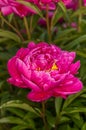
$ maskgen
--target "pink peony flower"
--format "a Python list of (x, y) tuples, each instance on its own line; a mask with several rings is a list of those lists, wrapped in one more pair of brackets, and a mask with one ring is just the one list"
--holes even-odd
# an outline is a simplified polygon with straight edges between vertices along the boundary
[(69, 4), (72, 0), (26, 0), (35, 4), (50, 4), (48, 3), (52, 2), (56, 3), (62, 1), (65, 5)]
[(59, 96), (65, 98), (69, 95), (72, 94), (79, 92), (82, 88), (82, 83), (76, 76), (80, 67), (80, 61), (78, 61), (74, 63), (75, 55), (76, 55), (75, 52), (70, 52), (62, 50), (58, 47), (54, 45), (50, 45), (46, 43), (42, 42), (38, 44), (33, 43), (35, 42), (30, 42), (27, 48), (23, 48), (19, 49), (15, 56), (14, 56), (9, 60), (7, 65), (8, 69), (8, 71), (11, 77), (8, 80), (9, 83), (21, 88), (26, 88), (31, 90), (27, 96), (30, 100), (38, 102), (49, 99), (51, 97), (57, 97)]
[(79, 2), (78, 0), (73, 0), (67, 5), (67, 9), (71, 9), (76, 10), (78, 8)]
[(32, 3), (36, 5), (41, 9), (45, 9), (44, 10), (46, 9), (46, 5), (48, 5), (49, 10), (55, 10), (56, 8), (56, 3), (60, 2), (61, 1), (66, 5), (66, 6), (72, 2), (72, 0), (28, 0), (27, 1)]
[(20, 16), (21, 17), (23, 17), (29, 14), (30, 13), (35, 13), (32, 9), (25, 6), (21, 4), (16, 0), (0, 0), (0, 9), (3, 15), (8, 15), (12, 13), (14, 13)]
[(86, 0), (83, 0), (84, 4), (85, 7), (86, 5)]

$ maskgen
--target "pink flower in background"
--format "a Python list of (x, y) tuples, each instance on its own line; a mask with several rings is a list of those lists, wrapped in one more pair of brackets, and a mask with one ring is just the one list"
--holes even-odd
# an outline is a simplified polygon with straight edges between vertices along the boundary
[(62, 2), (66, 5), (70, 4), (72, 1), (73, 0), (62, 0)]
[(7, 65), (8, 69), (8, 71), (11, 77), (8, 80), (9, 83), (21, 88), (26, 88), (31, 90), (28, 95), (27, 98), (33, 101), (40, 102), (48, 99), (51, 97), (60, 97), (58, 96), (65, 98), (69, 95), (72, 94), (79, 92), (82, 88), (82, 83), (76, 76), (80, 67), (80, 61), (74, 62), (75, 56), (76, 56), (75, 52), (70, 52), (62, 50), (58, 47), (52, 44), (50, 45), (46, 43), (42, 42), (38, 44), (33, 43), (35, 42), (30, 42), (27, 48), (23, 48), (19, 49), (15, 56), (14, 56), (9, 60)]
[(66, 29), (66, 28), (71, 27), (77, 29), (77, 23), (75, 22), (70, 23), (72, 24), (67, 23), (63, 23), (62, 26), (62, 27)]
[(79, 4), (79, 0), (73, 0), (67, 5), (67, 9), (71, 9), (76, 10), (77, 9)]
[(0, 9), (3, 15), (8, 15), (12, 13), (14, 13), (20, 16), (21, 17), (23, 17), (29, 14), (30, 13), (35, 13), (32, 9), (25, 6), (21, 4), (16, 0), (0, 0)]
[(62, 1), (65, 5), (69, 4), (72, 0), (26, 0), (35, 4), (50, 4), (48, 3), (52, 2), (56, 3)]
[(55, 10), (56, 8), (56, 3), (57, 3), (61, 1), (66, 5), (70, 4), (72, 1), (73, 0), (39, 0), (41, 1), (37, 0), (27, 0), (27, 1), (32, 3), (36, 5), (41, 9), (45, 9), (44, 10), (46, 9), (46, 5), (48, 5), (49, 10)]
[(83, 0), (84, 4), (85, 7), (86, 5), (86, 0)]

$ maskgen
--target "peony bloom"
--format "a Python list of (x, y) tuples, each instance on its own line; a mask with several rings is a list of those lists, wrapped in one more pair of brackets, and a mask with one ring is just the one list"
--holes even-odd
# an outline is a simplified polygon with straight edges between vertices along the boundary
[(42, 42), (38, 44), (36, 44), (32, 42), (30, 42), (27, 48), (23, 48), (19, 49), (15, 56), (11, 58), (8, 62), (7, 67), (8, 67), (8, 71), (11, 77), (8, 80), (9, 83), (21, 88), (26, 88), (31, 90), (27, 96), (30, 100), (38, 102), (49, 99), (51, 97), (60, 97), (58, 96), (65, 98), (69, 95), (72, 94), (79, 92), (82, 88), (82, 83), (76, 76), (80, 67), (80, 61), (78, 61), (74, 63), (75, 55), (76, 55), (75, 52), (70, 52), (62, 50), (58, 47), (52, 44), (50, 45), (46, 43)]
[(56, 3), (62, 1), (65, 5), (69, 4), (72, 0), (39, 0), (41, 1), (37, 0), (26, 0), (32, 2), (33, 3), (34, 2), (36, 4), (50, 4), (48, 3), (52, 2)]
[(86, 5), (86, 0), (83, 0), (84, 4), (85, 7)]
[(77, 9), (79, 4), (79, 0), (73, 0), (67, 5), (67, 9), (71, 9), (76, 10)]
[(46, 9), (46, 5), (48, 5), (49, 10), (55, 10), (56, 8), (56, 3), (60, 2), (61, 1), (66, 5), (66, 6), (72, 2), (72, 0), (28, 0), (27, 1), (32, 3), (36, 5), (41, 9), (45, 9), (44, 10)]
[(21, 17), (23, 17), (29, 14), (30, 13), (35, 13), (32, 9), (25, 6), (21, 4), (16, 0), (0, 0), (0, 9), (3, 15), (8, 15), (12, 13), (14, 13), (20, 16)]

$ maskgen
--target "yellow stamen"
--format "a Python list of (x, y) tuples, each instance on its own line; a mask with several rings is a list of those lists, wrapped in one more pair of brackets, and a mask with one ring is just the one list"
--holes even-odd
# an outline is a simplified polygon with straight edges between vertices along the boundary
[(56, 63), (53, 63), (53, 65), (51, 69), (52, 70), (58, 70), (58, 65), (57, 67)]

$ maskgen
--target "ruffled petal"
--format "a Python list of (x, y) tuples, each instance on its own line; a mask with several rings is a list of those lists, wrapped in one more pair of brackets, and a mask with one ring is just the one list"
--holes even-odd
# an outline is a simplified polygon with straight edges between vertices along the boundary
[[(57, 82), (57, 81), (54, 80), (54, 78), (52, 78), (48, 72), (40, 71), (36, 71), (32, 72), (31, 80), (36, 84), (38, 85), (41, 90), (46, 91), (51, 90), (54, 86), (55, 88), (55, 86)], [(34, 77), (35, 77), (35, 78), (34, 79)]]
[(11, 6), (6, 6), (5, 8), (5, 6), (1, 8), (1, 11), (3, 15), (8, 15), (12, 13), (13, 13)]
[(28, 99), (32, 101), (38, 102), (43, 101), (48, 99), (52, 96), (52, 92), (47, 91), (49, 92), (45, 91), (47, 92), (43, 91), (38, 92), (34, 91), (31, 91), (27, 96)]
[(28, 45), (28, 49), (30, 49), (31, 50), (35, 48), (36, 46), (34, 42), (30, 42)]
[(15, 56), (9, 60), (7, 65), (8, 71), (11, 76), (16, 79), (17, 77), (17, 79), (21, 79), (21, 78), (16, 68), (16, 63), (17, 57)]
[(24, 75), (27, 79), (28, 77), (28, 81), (31, 77), (31, 70), (28, 70), (28, 69), (24, 62), (21, 60), (17, 58), (16, 62), (16, 66), (17, 70), (18, 71), (20, 75)]
[(21, 17), (23, 17), (27, 15), (28, 13), (28, 8), (22, 5), (23, 4), (15, 3), (15, 6), (12, 6), (12, 8), (13, 12)]
[(27, 87), (35, 91), (40, 91), (39, 85), (38, 87), (35, 83), (34, 83), (26, 78), (22, 75), (22, 79), (24, 83), (25, 83)]
[(54, 93), (65, 95), (73, 94), (79, 92), (83, 87), (83, 85), (81, 81), (77, 78), (73, 76), (69, 76), (67, 80), (66, 78), (66, 81), (62, 82), (64, 83), (62, 84), (59, 86), (58, 86), (54, 89)]
[(25, 84), (20, 80), (18, 79), (8, 78), (7, 81), (8, 82), (11, 84), (16, 86), (20, 88), (27, 88), (26, 84)]
[(72, 74), (76, 74), (78, 70), (80, 67), (80, 61), (76, 61), (78, 62), (71, 64), (69, 69)]
[(69, 71), (69, 67), (74, 60), (76, 55), (76, 53), (74, 52), (70, 52), (70, 53), (66, 51), (62, 51), (62, 52), (58, 58), (58, 62), (57, 63), (59, 70), (60, 73), (64, 73), (68, 71)]
[(22, 60), (26, 57), (26, 54), (27, 56), (30, 50), (27, 48), (22, 48), (18, 50), (16, 54), (17, 57)]

